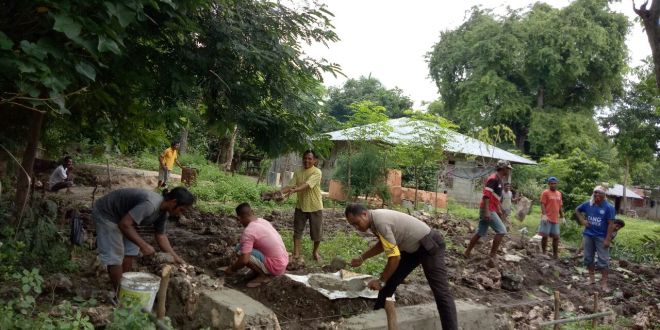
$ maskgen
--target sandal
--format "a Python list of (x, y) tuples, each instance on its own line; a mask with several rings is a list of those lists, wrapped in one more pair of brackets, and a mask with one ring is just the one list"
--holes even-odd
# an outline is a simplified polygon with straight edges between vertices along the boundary
[(257, 278), (247, 283), (246, 286), (248, 288), (256, 288), (262, 285), (263, 284), (269, 283), (271, 279), (269, 277), (261, 278), (257, 277)]

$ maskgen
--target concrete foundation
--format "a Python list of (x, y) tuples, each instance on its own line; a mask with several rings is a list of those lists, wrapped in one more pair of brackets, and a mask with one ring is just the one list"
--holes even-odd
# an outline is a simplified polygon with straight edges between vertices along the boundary
[(239, 291), (227, 288), (223, 288), (218, 290), (201, 290), (196, 308), (194, 317), (192, 321), (191, 328), (203, 328), (210, 327), (213, 329), (233, 329), (236, 323), (243, 322), (245, 329), (255, 328), (260, 329), (280, 329), (277, 317), (274, 312), (264, 305)]
[[(400, 307), (396, 308), (397, 321), (400, 329), (413, 330), (418, 330), (441, 329), (441, 324), (435, 303), (419, 305)], [(493, 329), (496, 319), (493, 310), (487, 307), (459, 300), (455, 302), (456, 304), (459, 329), (469, 330), (476, 329)], [(350, 330), (387, 330), (387, 318), (384, 309), (359, 315), (347, 319), (342, 325), (341, 329)]]

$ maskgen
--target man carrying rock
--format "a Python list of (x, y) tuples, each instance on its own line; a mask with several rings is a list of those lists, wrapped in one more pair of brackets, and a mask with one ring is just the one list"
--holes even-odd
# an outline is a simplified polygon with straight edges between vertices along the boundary
[(583, 232), (584, 254), (584, 263), (589, 272), (589, 284), (595, 284), (595, 268), (600, 269), (602, 274), (601, 283), (601, 289), (606, 292), (609, 292), (608, 281), (609, 253), (609, 249), (612, 237), (615, 227), (614, 223), (616, 214), (613, 206), (606, 201), (606, 189), (601, 186), (594, 187), (592, 199), (578, 206), (575, 211), (580, 222), (585, 228)]
[(248, 203), (242, 203), (236, 207), (236, 212), (239, 222), (245, 229), (241, 237), (239, 249), (240, 256), (236, 262), (225, 270), (225, 275), (232, 275), (238, 270), (244, 267), (248, 267), (259, 275), (247, 284), (247, 287), (252, 288), (260, 286), (262, 284), (269, 282), (272, 276), (278, 276), (285, 273), (288, 262), (288, 254), (282, 239), (280, 235), (267, 220), (255, 216), (253, 211)]
[(558, 260), (558, 251), (560, 232), (559, 218), (564, 219), (564, 214), (562, 208), (563, 203), (562, 198), (562, 194), (557, 189), (558, 180), (555, 176), (548, 178), (548, 189), (544, 190), (540, 196), (541, 212), (542, 213), (541, 220), (538, 231), (538, 233), (542, 238), (541, 243), (543, 254), (545, 254), (547, 250), (548, 237), (553, 238), (553, 258)]
[(170, 191), (164, 190), (161, 195), (155, 192), (136, 188), (127, 188), (115, 190), (96, 201), (93, 206), (92, 215), (96, 225), (97, 245), (100, 260), (107, 268), (115, 294), (118, 290), (123, 273), (131, 270), (135, 256), (140, 252), (145, 256), (153, 255), (155, 251), (154, 247), (149, 244), (138, 234), (136, 227), (154, 226), (155, 230), (155, 240), (161, 250), (172, 255), (176, 264), (185, 262), (175, 253), (165, 233), (166, 223), (169, 215), (178, 216), (188, 209), (194, 203), (194, 197), (189, 191), (182, 187), (177, 187)]
[(369, 230), (378, 238), (378, 242), (368, 250), (351, 261), (351, 266), (358, 267), (367, 259), (384, 252), (388, 258), (387, 264), (379, 279), (374, 279), (368, 283), (368, 287), (373, 290), (380, 290), (375, 305), (375, 309), (384, 308), (386, 299), (392, 296), (398, 286), (407, 276), (414, 269), (421, 263), (426, 277), (433, 293), (440, 316), (443, 329), (457, 329), (457, 322), (456, 309), (447, 278), (447, 270), (444, 262), (445, 250), (445, 244), (444, 240), (439, 232), (430, 228), (427, 224), (409, 215), (396, 211), (383, 209), (371, 210), (360, 204), (349, 204), (346, 208), (345, 213), (348, 223), (361, 232), (365, 232)]
[(487, 235), (488, 227), (491, 227), (496, 233), (491, 247), (489, 264), (494, 265), (497, 251), (502, 240), (507, 231), (502, 221), (502, 218), (506, 219), (506, 215), (502, 211), (500, 203), (502, 196), (503, 181), (508, 178), (512, 168), (509, 162), (505, 160), (499, 160), (496, 165), (496, 172), (489, 176), (486, 181), (480, 206), (480, 219), (476, 233), (471, 239), (464, 254), (465, 258), (469, 258), (472, 250), (480, 238)]
[(313, 242), (313, 258), (317, 261), (321, 261), (321, 257), (318, 251), (323, 235), (323, 205), (320, 187), (322, 175), (321, 170), (315, 166), (317, 161), (317, 157), (314, 151), (308, 150), (303, 153), (303, 169), (295, 172), (293, 178), (287, 187), (281, 190), (282, 194), (288, 197), (291, 193), (297, 193), (297, 201), (294, 213), (294, 246), (293, 257), (296, 261), (300, 261), (301, 243), (302, 237), (308, 220), (310, 225), (310, 236)]
[(48, 185), (48, 189), (52, 192), (56, 192), (62, 189), (67, 188), (66, 192), (69, 193), (70, 191), (70, 187), (74, 186), (73, 179), (71, 172), (73, 168), (73, 159), (69, 156), (65, 156), (62, 161), (61, 164), (56, 167), (49, 178)]

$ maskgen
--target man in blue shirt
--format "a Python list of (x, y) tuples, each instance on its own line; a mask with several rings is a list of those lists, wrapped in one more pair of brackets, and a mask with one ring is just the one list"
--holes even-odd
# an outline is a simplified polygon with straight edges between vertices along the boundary
[[(606, 201), (606, 189), (601, 186), (597, 186), (594, 190), (591, 200), (579, 205), (576, 209), (576, 214), (580, 222), (585, 228), (583, 232), (584, 248), (584, 264), (589, 269), (590, 284), (595, 284), (595, 268), (600, 269), (602, 274), (601, 285), (601, 289), (605, 292), (609, 292), (608, 281), (609, 249), (614, 228), (615, 210), (613, 206)], [(594, 262), (596, 251), (598, 259)]]

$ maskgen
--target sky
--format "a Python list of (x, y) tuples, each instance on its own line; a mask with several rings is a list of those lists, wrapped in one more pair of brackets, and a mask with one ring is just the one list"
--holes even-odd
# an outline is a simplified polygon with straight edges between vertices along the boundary
[[(525, 8), (536, 1), (508, 0), (474, 0), (452, 1), (430, 0), (318, 0), (327, 5), (330, 12), (334, 14), (333, 24), (336, 32), (341, 40), (326, 47), (322, 45), (313, 45), (305, 48), (306, 53), (315, 58), (323, 58), (340, 65), (346, 77), (340, 76), (336, 78), (331, 74), (324, 75), (324, 85), (329, 86), (341, 86), (347, 79), (370, 75), (378, 79), (388, 88), (400, 87), (415, 103), (415, 108), (419, 108), (422, 101), (433, 101), (439, 97), (435, 83), (428, 77), (428, 68), (424, 57), (439, 39), (440, 32), (458, 27), (466, 18), (466, 12), (473, 6), (479, 5), (503, 13), (507, 6), (513, 8)], [(629, 65), (636, 66), (651, 53), (647, 38), (639, 23), (633, 23), (626, 41), (629, 49)], [(635, 16), (630, 0), (625, 0), (611, 4), (611, 10), (626, 14), (631, 21)], [(571, 2), (567, 0), (552, 0), (547, 2), (556, 7), (562, 7)]]

